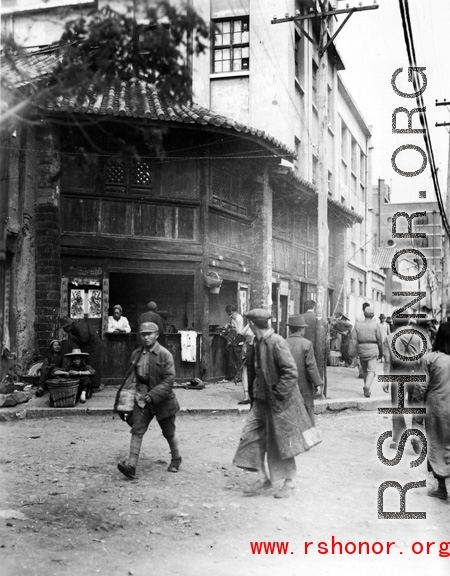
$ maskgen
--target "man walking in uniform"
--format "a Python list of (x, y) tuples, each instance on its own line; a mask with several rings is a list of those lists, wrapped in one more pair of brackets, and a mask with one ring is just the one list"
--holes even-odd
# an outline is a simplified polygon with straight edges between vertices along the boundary
[[(136, 383), (136, 393), (131, 422), (127, 420), (132, 426), (130, 448), (128, 460), (119, 462), (118, 469), (127, 477), (134, 479), (143, 437), (155, 415), (163, 435), (166, 439), (169, 445), (171, 453), (171, 461), (167, 471), (178, 472), (182, 459), (179, 452), (175, 423), (176, 413), (179, 409), (179, 404), (173, 390), (175, 375), (174, 361), (171, 353), (157, 342), (158, 334), (158, 326), (152, 322), (145, 322), (140, 325), (140, 335), (143, 342), (143, 346), (135, 350), (131, 356), (130, 365), (127, 374), (127, 378), (131, 371), (135, 371)], [(116, 401), (117, 405), (120, 389)]]
[(381, 359), (383, 357), (382, 338), (380, 327), (374, 320), (374, 312), (372, 307), (369, 306), (364, 308), (364, 321), (358, 321), (353, 329), (352, 336), (357, 345), (357, 353), (360, 360), (364, 383), (363, 390), (365, 398), (371, 396), (370, 387), (376, 375), (377, 362), (377, 358)]

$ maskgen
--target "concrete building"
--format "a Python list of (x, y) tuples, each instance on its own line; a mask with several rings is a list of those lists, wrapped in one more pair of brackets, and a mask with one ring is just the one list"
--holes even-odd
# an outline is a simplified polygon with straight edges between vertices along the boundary
[[(390, 188), (384, 181), (380, 179), (378, 185), (373, 186), (372, 192), (373, 222), (373, 234), (376, 239), (376, 248), (374, 254), (374, 263), (386, 272), (386, 303), (397, 307), (404, 298), (393, 297), (392, 292), (401, 290), (412, 291), (418, 290), (426, 292), (426, 298), (421, 301), (421, 305), (425, 304), (433, 309), (433, 314), (440, 320), (440, 314), (442, 298), (443, 258), (443, 248), (441, 219), (437, 202), (423, 202), (391, 203), (390, 198)], [(426, 270), (419, 279), (412, 281), (402, 280), (392, 274), (392, 260), (399, 251), (409, 249), (416, 250), (426, 258)], [(411, 215), (417, 212), (426, 212), (423, 216), (412, 218), (411, 232), (425, 234), (424, 238), (393, 238), (393, 221), (395, 214), (400, 213)], [(406, 252), (399, 260), (398, 271), (405, 276), (414, 276), (420, 273), (424, 267), (422, 257), (412, 252)], [(398, 216), (395, 229), (397, 233), (408, 233), (408, 222), (406, 216)]]

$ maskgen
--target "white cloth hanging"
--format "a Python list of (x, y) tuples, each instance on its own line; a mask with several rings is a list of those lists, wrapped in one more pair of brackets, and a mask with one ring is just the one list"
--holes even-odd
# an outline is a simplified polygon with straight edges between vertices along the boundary
[(181, 337), (181, 360), (187, 362), (196, 362), (196, 347), (197, 331), (180, 331)]

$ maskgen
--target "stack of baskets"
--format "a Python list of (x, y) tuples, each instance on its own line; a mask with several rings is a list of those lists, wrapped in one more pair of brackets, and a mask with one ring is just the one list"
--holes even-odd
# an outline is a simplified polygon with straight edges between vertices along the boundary
[(50, 406), (57, 407), (74, 407), (76, 403), (76, 398), (79, 384), (79, 380), (73, 379), (53, 379), (46, 382), (46, 383), (50, 393)]

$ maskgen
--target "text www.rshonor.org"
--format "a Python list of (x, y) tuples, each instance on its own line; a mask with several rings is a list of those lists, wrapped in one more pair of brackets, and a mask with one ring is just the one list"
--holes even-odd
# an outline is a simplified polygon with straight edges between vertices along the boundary
[[(318, 542), (310, 541), (303, 542), (301, 553), (306, 554), (317, 553), (323, 555), (331, 554), (332, 555), (351, 555), (355, 554), (370, 555), (394, 554), (396, 553), (403, 554), (404, 550), (399, 549), (395, 550), (396, 541), (378, 542), (380, 541), (370, 542), (365, 541), (357, 542), (352, 541), (344, 542), (340, 542), (333, 535), (330, 542), (322, 541)], [(249, 543), (252, 555), (282, 555), (295, 554), (294, 549), (290, 548), (290, 542), (284, 541), (257, 541)], [(429, 554), (447, 558), (450, 557), (450, 541), (436, 542), (420, 542), (418, 541), (411, 544), (409, 550), (416, 555), (424, 555)]]

